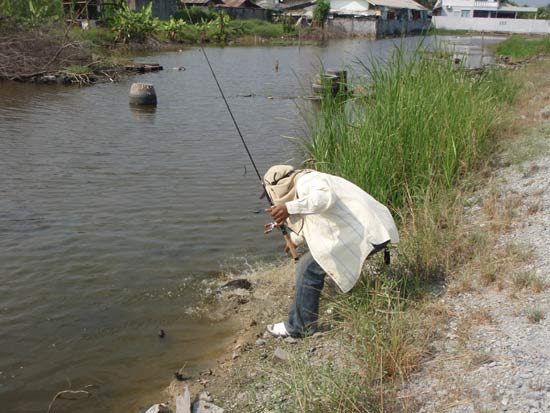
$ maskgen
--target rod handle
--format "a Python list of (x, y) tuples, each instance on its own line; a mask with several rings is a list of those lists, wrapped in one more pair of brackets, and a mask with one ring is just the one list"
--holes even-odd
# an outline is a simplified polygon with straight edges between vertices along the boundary
[(291, 255), (294, 260), (294, 261), (298, 261), (299, 257), (296, 247), (292, 241), (290, 236), (288, 233), (284, 233), (284, 238), (286, 242), (286, 246)]

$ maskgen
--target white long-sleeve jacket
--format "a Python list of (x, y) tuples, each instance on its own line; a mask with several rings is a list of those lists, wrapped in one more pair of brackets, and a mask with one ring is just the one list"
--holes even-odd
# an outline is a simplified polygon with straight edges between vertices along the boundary
[(339, 287), (344, 292), (348, 292), (356, 283), (360, 276), (363, 264), (374, 246), (389, 241), (396, 244), (399, 240), (397, 228), (389, 210), (371, 196), (354, 184), (340, 177), (313, 171), (299, 177), (296, 183), (298, 199), (285, 203), (291, 220), (298, 218), (304, 218), (303, 228), (300, 233), (305, 239), (313, 257)]

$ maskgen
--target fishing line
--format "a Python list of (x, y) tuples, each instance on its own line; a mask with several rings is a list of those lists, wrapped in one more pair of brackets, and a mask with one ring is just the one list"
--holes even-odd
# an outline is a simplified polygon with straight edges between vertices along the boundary
[[(264, 194), (271, 206), (274, 205), (272, 200), (266, 188), (263, 180), (241, 131), (235, 118), (214, 70), (201, 42), (199, 45), (220, 93), (243, 145), (256, 173), (264, 191)], [(298, 259), (298, 255), (288, 233), (287, 226), (283, 224), (279, 226), (285, 240), (293, 258), (296, 262)], [(189, 18), (190, 23), (193, 24), (192, 18), (186, 3), (182, 1), (187, 14)], [(219, 13), (219, 17), (223, 26), (223, 13)]]

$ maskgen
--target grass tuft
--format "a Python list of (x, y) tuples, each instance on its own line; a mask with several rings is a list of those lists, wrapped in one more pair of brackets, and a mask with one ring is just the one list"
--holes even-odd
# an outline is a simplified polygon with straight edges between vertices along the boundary
[(545, 315), (543, 311), (539, 308), (532, 308), (527, 311), (526, 317), (527, 316), (528, 321), (534, 324), (538, 323), (545, 319)]

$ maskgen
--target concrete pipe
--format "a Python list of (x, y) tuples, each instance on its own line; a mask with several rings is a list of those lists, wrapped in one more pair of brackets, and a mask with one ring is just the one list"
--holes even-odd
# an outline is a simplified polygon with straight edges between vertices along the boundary
[(131, 105), (144, 106), (153, 106), (157, 105), (157, 98), (155, 90), (153, 85), (144, 83), (133, 83), (130, 89), (129, 96), (129, 101)]

